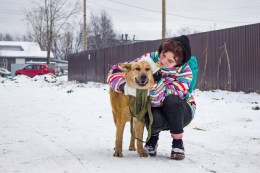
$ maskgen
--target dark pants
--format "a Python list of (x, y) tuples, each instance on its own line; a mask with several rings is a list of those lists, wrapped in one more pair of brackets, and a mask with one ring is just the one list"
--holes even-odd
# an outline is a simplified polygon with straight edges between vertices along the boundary
[[(179, 134), (184, 133), (183, 128), (189, 124), (192, 118), (191, 108), (190, 107), (186, 102), (186, 101), (175, 95), (168, 95), (170, 96), (166, 97), (161, 107), (152, 107), (153, 121), (151, 133), (154, 134), (158, 133), (163, 130), (170, 130), (171, 135), (172, 134)], [(147, 128), (149, 124), (149, 120), (148, 111), (145, 116), (146, 124)]]

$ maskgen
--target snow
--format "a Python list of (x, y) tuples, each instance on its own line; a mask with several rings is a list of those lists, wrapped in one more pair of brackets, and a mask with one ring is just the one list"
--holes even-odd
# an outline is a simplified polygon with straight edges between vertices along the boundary
[[(41, 51), (39, 44), (36, 42), (23, 42), (5, 41), (0, 41), (0, 46), (21, 46), (23, 49), (23, 51), (16, 51), (4, 50), (0, 50), (0, 55), (4, 57), (11, 57), (28, 58), (46, 58), (47, 56), (47, 51)], [(54, 56), (52, 52), (50, 54), (51, 59), (52, 58), (54, 58)]]
[[(162, 132), (159, 140), (158, 153), (156, 157), (140, 158), (136, 151), (128, 151), (130, 140), (130, 133), (129, 122), (125, 126), (123, 148), (123, 158), (113, 157), (116, 130), (113, 120), (109, 97), (109, 86), (105, 84), (99, 84), (91, 82), (84, 84), (73, 81), (68, 83), (67, 76), (56, 77), (46, 75), (30, 78), (22, 75), (12, 80), (0, 78), (0, 152), (0, 172), (44, 172), (79, 173), (106, 172), (110, 173), (135, 172), (147, 172), (151, 173), (168, 172), (242, 172), (259, 172), (260, 166), (260, 111), (252, 109), (260, 104), (260, 95), (256, 93), (231, 92), (218, 90), (205, 92), (195, 90), (194, 94), (197, 104), (197, 110), (194, 120), (185, 128), (184, 141), (186, 158), (181, 161), (170, 160), (171, 144), (172, 140), (168, 131)], [(147, 138), (147, 132), (143, 136)]]

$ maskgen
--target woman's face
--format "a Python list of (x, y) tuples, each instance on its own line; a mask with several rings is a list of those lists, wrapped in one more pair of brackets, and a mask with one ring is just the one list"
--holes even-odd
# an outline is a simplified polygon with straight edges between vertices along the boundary
[(159, 63), (160, 67), (165, 68), (169, 68), (173, 67), (177, 65), (176, 60), (174, 59), (175, 57), (173, 56), (175, 56), (172, 52), (168, 51), (169, 52), (161, 52), (159, 58)]

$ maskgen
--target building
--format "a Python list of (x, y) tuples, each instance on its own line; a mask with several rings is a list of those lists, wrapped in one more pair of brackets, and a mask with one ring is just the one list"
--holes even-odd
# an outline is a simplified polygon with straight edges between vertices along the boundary
[[(0, 68), (4, 68), (10, 71), (11, 71), (11, 64), (26, 64), (26, 62), (47, 62), (47, 51), (42, 51), (40, 48), (39, 44), (35, 42), (22, 42), (4, 41), (0, 41)], [(54, 56), (52, 52), (51, 51), (50, 56), (51, 60), (53, 60)]]

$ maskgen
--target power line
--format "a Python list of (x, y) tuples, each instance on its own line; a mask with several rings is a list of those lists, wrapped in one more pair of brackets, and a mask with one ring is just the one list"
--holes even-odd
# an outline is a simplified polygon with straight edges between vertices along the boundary
[[(156, 19), (154, 19), (145, 17), (137, 15), (136, 15), (129, 13), (124, 12), (120, 10), (117, 10), (110, 8), (100, 5), (94, 3), (90, 3), (104, 8), (110, 9), (114, 11), (116, 11), (127, 14), (134, 16), (135, 16), (147, 19), (154, 20)], [(158, 21), (157, 19), (156, 21)]]
[[(224, 19), (231, 19), (229, 18), (235, 19), (246, 18), (259, 17), (260, 14), (258, 13), (252, 13), (250, 14), (235, 15), (231, 15), (227, 17), (228, 16), (216, 16), (213, 18)], [(183, 21), (183, 19), (174, 19), (177, 21)], [(192, 20), (184, 20), (187, 21), (194, 21)]]
[[(226, 19), (236, 17), (244, 18), (251, 17), (256, 17), (260, 15), (259, 13), (252, 13), (250, 14), (233, 15), (229, 15), (229, 17), (223, 16), (214, 16), (214, 18), (220, 18), (218, 17), (223, 18), (228, 18)], [(0, 9), (1, 10), (3, 10), (3, 12), (0, 11), (0, 13), (4, 13), (13, 14), (21, 15), (21, 12), (17, 11), (11, 10)], [(245, 16), (247, 15), (252, 15), (250, 16)], [(120, 12), (120, 10), (115, 10), (118, 11)], [(126, 21), (129, 22), (129, 20)], [(95, 9), (98, 10), (100, 9)], [(128, 14), (130, 13), (125, 13)], [(117, 18), (112, 18), (115, 19)], [(125, 18), (120, 18), (123, 19)], [(147, 18), (150, 19), (152, 18)], [(143, 21), (146, 22), (148, 21)], [(96, 3), (95, 5), (97, 5)], [(154, 20), (153, 18), (152, 20)], [(176, 20), (178, 20), (177, 18)], [(157, 19), (156, 21), (158, 21)], [(255, 14), (257, 15), (254, 15)], [(241, 16), (243, 17), (240, 17)]]
[[(236, 19), (246, 18), (259, 17), (259, 15), (253, 15), (245, 16), (241, 15), (243, 16), (236, 17)], [(226, 19), (233, 18), (234, 20), (234, 17), (222, 17), (219, 19)]]
[(253, 6), (249, 7), (245, 7), (233, 8), (228, 8), (214, 9), (205, 9), (191, 10), (175, 10), (174, 8), (174, 11), (206, 11), (217, 10), (221, 10), (219, 11), (224, 10), (230, 10), (235, 9), (233, 10), (248, 8), (255, 8), (260, 7), (260, 6)]
[[(26, 4), (22, 3), (24, 4), (19, 3), (7, 2), (0, 2), (1, 3), (11, 4), (24, 5), (28, 5), (26, 6), (30, 5), (28, 6), (35, 6), (31, 4)], [(106, 0), (102, 0), (98, 1), (95, 0), (91, 1), (87, 1), (90, 2), (99, 2), (104, 1)]]
[[(161, 22), (161, 20), (158, 20), (154, 19), (141, 16), (132, 14), (131, 13), (127, 13), (120, 10), (117, 10), (110, 8), (100, 5), (94, 3), (90, 3), (101, 7), (102, 7), (113, 10), (113, 11), (117, 11), (118, 12), (123, 13), (134, 16), (140, 17), (146, 19), (153, 20), (154, 21)], [(190, 25), (178, 23), (174, 23), (176, 24), (188, 26), (202, 26), (200, 25)]]
[(213, 18), (218, 17), (218, 18), (221, 17), (219, 18), (226, 17), (224, 18), (228, 17), (226, 18), (233, 17), (237, 17), (241, 16), (250, 15), (256, 14), (260, 15), (260, 13), (249, 13), (251, 14), (246, 14), (232, 15), (227, 16), (229, 17), (225, 16), (213, 16), (215, 17)]
[[(224, 16), (214, 16), (214, 18), (219, 18), (219, 17), (223, 19), (223, 18), (227, 19), (229, 18), (233, 18), (230, 16), (243, 16), (243, 19), (245, 15), (257, 14), (259, 13), (251, 13), (249, 14), (234, 15)], [(255, 6), (251, 7), (240, 7), (243, 8), (251, 8), (260, 7), (260, 6)], [(204, 20), (212, 21), (211, 19), (207, 19), (207, 18)], [(121, 10), (124, 11), (134, 11), (132, 10)], [(185, 11), (187, 10), (174, 10), (177, 11)], [(235, 8), (224, 8), (227, 9), (235, 9)], [(144, 9), (139, 9), (141, 10), (133, 10), (136, 11), (140, 11)], [(116, 11), (122, 11), (120, 10), (113, 10)], [(212, 9), (215, 10), (219, 10), (217, 9)], [(178, 20), (183, 20), (184, 19), (180, 19)], [(227, 22), (231, 22), (229, 21), (224, 21)], [(102, 6), (105, 8), (108, 8), (106, 7)], [(241, 8), (237, 8), (236, 9), (240, 9)], [(156, 11), (159, 13), (162, 13), (160, 12)], [(239, 22), (235, 22), (233, 23), (237, 23)], [(248, 22), (244, 22), (242, 23), (246, 23)], [(112, 2), (117, 2), (115, 1), (114, 1)], [(121, 3), (119, 4), (124, 4), (122, 3)], [(189, 10), (186, 11), (190, 11), (191, 10)], [(197, 11), (202, 11), (200, 10), (199, 10)], [(128, 13), (127, 13), (125, 14), (130, 14)], [(143, 17), (141, 16), (140, 16), (138, 17)], [(127, 3), (126, 5), (128, 6)], [(93, 2), (92, 4), (94, 4)], [(97, 5), (96, 3), (95, 5)], [(194, 11), (196, 11), (195, 9)], [(136, 14), (135, 16), (137, 16)], [(252, 17), (254, 17), (253, 15)], [(149, 17), (148, 19), (150, 19)], [(175, 19), (177, 20), (179, 19)]]
[[(247, 24), (251, 22), (241, 22), (225, 21), (216, 20), (208, 19), (198, 18), (186, 16), (172, 14), (166, 13), (168, 15), (179, 17), (187, 18), (192, 19), (200, 20), (209, 21), (224, 22), (235, 23), (247, 23)], [(109, 1), (123, 5), (135, 8), (140, 9), (147, 11), (158, 13), (162, 14), (160, 13), (162, 12), (147, 9), (139, 7), (134, 6), (127, 4), (122, 3), (115, 1), (111, 0), (107, 0)]]
[[(248, 14), (231, 15), (227, 16), (229, 17), (225, 16), (212, 16), (215, 18), (229, 18), (238, 17), (242, 18), (243, 16), (243, 18), (248, 16), (251, 17), (255, 17), (260, 15), (260, 13), (250, 13)], [(112, 18), (115, 19), (126, 19), (124, 18)], [(178, 20), (184, 20), (182, 19), (175, 19)]]

